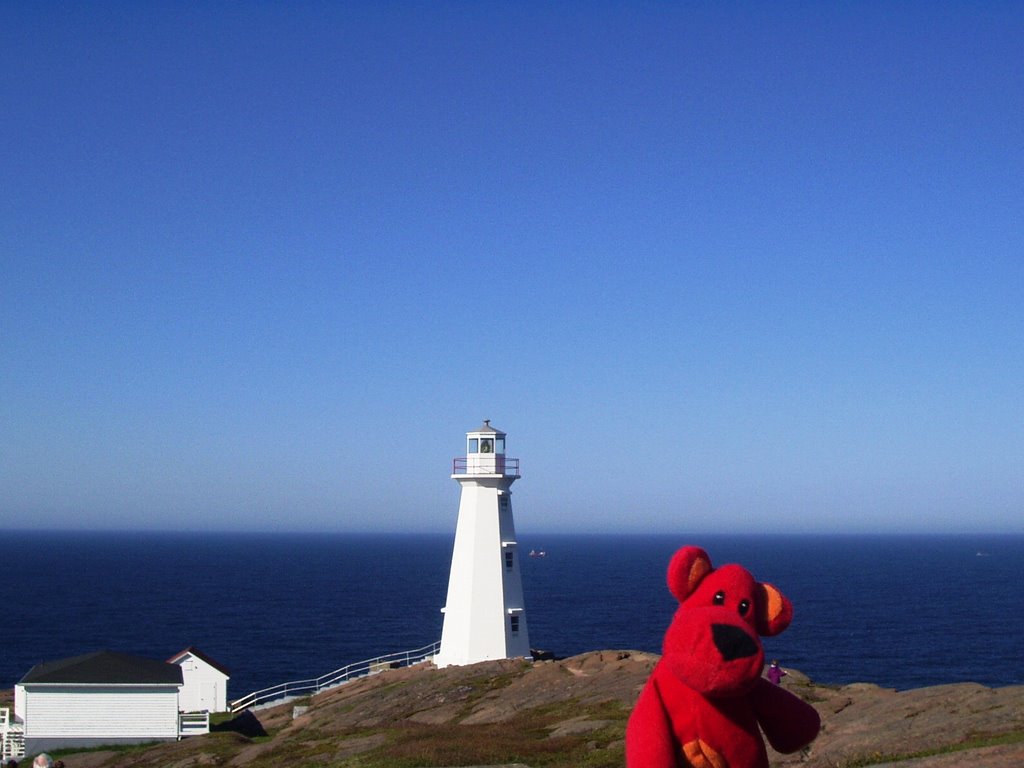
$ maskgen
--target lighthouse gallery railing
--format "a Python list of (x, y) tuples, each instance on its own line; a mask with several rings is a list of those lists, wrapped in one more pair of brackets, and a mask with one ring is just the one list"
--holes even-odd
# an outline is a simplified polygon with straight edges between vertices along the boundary
[(457, 457), (453, 459), (453, 469), (452, 474), (493, 474), (520, 477), (520, 460), (516, 458), (509, 458), (499, 454), (467, 457)]
[(440, 645), (440, 640), (416, 650), (392, 653), (353, 663), (316, 678), (287, 682), (256, 691), (229, 703), (228, 708), (231, 713), (237, 712), (269, 702), (302, 695), (311, 695), (354, 679), (392, 668), (408, 666), (425, 661), (437, 655)]

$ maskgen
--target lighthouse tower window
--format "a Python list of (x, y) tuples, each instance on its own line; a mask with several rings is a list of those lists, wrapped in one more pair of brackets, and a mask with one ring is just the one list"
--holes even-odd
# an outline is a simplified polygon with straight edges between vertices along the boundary
[(495, 440), (495, 451), (500, 454), (504, 454), (505, 450), (505, 437), (496, 437)]
[(507, 569), (511, 569), (513, 567), (514, 557), (514, 553), (511, 551), (507, 551), (505, 554), (505, 565)]
[(480, 441), (480, 453), (494, 453), (494, 440), (491, 438), (482, 438)]
[(468, 453), (479, 453), (479, 442), (478, 438), (470, 438), (468, 445)]
[(519, 629), (519, 617), (515, 615), (510, 617), (510, 628), (512, 633), (518, 633)]

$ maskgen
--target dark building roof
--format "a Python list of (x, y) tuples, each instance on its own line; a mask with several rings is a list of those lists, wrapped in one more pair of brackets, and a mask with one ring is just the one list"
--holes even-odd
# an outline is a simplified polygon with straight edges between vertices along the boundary
[(89, 654), (38, 664), (21, 679), (20, 684), (48, 683), (53, 684), (157, 684), (180, 685), (184, 682), (180, 666), (146, 658), (108, 651), (98, 651)]
[(166, 662), (172, 664), (177, 664), (182, 658), (188, 654), (200, 659), (224, 674), (230, 676), (228, 668), (216, 661), (193, 646), (189, 646), (171, 657)]

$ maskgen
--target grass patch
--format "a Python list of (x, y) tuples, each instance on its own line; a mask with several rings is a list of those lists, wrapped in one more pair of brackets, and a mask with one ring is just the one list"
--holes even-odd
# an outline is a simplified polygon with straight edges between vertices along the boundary
[[(343, 762), (345, 766), (364, 768), (419, 768), (423, 766), (485, 765), (509, 763), (522, 763), (539, 768), (620, 768), (624, 763), (624, 727), (630, 709), (617, 702), (608, 702), (584, 708), (576, 702), (565, 702), (561, 704), (521, 711), (512, 721), (490, 724), (462, 725), (441, 729), (435, 726), (407, 724), (389, 730), (388, 744)], [(595, 720), (608, 720), (613, 722), (596, 730), (555, 737), (551, 737), (552, 723), (582, 716)]]
[(955, 744), (904, 754), (891, 754), (875, 753), (851, 759), (843, 763), (843, 768), (865, 768), (883, 763), (907, 761), (913, 759), (949, 754), (986, 747), (1024, 743), (1024, 731), (1012, 731), (1007, 733), (997, 734), (977, 734), (964, 741)]
[(128, 754), (136, 752), (144, 752), (162, 743), (158, 741), (152, 741), (135, 744), (121, 744), (99, 745), (91, 747), (72, 747), (54, 750), (47, 753), (55, 758), (69, 755), (90, 753), (109, 752), (119, 754)]

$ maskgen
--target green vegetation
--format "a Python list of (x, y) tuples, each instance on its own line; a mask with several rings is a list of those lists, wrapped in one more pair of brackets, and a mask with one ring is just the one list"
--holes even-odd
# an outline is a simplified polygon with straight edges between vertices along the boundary
[(83, 747), (53, 750), (47, 753), (56, 758), (73, 754), (82, 754), (103, 752), (107, 752), (121, 754), (144, 753), (154, 746), (162, 743), (157, 741), (153, 741), (135, 744), (122, 744), (108, 745), (93, 747)]
[[(617, 700), (587, 706), (571, 700), (522, 710), (511, 719), (498, 723), (444, 726), (420, 724), (402, 720), (388, 727), (325, 729), (311, 723), (291, 735), (286, 726), (269, 737), (270, 748), (247, 763), (252, 768), (317, 765), (327, 768), (421, 768), (425, 766), (446, 766), (521, 763), (537, 768), (620, 768), (624, 763), (623, 733), (630, 709)], [(515, 679), (514, 675), (484, 675), (465, 681), (460, 690), (467, 694), (464, 710), (467, 715), (483, 695), (505, 687)], [(552, 737), (552, 724), (583, 719), (594, 721), (594, 728)], [(203, 751), (216, 763), (226, 754), (219, 748), (206, 744)], [(236, 734), (240, 742), (257, 743), (265, 739), (250, 740)]]
[[(387, 730), (385, 744), (364, 753), (324, 765), (358, 768), (416, 768), (423, 766), (483, 765), (521, 762), (535, 768), (568, 768), (575, 765), (584, 768), (619, 768), (624, 764), (623, 734), (629, 709), (613, 702), (595, 707), (582, 707), (573, 701), (561, 705), (525, 710), (508, 722), (439, 728), (425, 725), (403, 724)], [(551, 723), (583, 716), (596, 720), (614, 720), (611, 724), (584, 733), (551, 737)], [(352, 732), (344, 736), (358, 738), (368, 734)]]
[(967, 740), (955, 744), (903, 754), (885, 754), (877, 752), (852, 758), (842, 764), (842, 768), (862, 768), (882, 764), (955, 753), (979, 748), (1020, 743), (1024, 742), (1024, 731), (1013, 731), (996, 735), (979, 734)]

